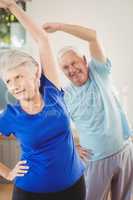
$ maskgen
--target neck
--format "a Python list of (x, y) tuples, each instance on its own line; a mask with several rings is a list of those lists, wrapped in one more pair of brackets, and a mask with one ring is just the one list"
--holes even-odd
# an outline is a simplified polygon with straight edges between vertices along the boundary
[(40, 111), (44, 105), (44, 103), (41, 95), (39, 91), (32, 97), (34, 98), (29, 99), (31, 98), (21, 101), (20, 104), (21, 106), (26, 112), (31, 113), (36, 113)]

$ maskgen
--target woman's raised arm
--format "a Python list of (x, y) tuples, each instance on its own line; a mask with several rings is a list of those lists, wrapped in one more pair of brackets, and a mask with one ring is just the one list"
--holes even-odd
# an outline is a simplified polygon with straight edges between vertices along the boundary
[(43, 71), (45, 75), (56, 87), (60, 88), (60, 84), (58, 74), (58, 72), (52, 51), (48, 35), (41, 27), (41, 26), (36, 23), (30, 16), (17, 5), (14, 0), (0, 0), (0, 7), (7, 8), (9, 9), (11, 13), (13, 13), (20, 22), (31, 35), (36, 42), (38, 46), (41, 60), (41, 64), (43, 68)]

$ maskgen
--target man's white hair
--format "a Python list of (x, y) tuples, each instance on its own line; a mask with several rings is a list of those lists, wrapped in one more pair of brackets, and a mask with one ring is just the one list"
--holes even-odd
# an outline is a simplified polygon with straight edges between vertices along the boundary
[(57, 54), (57, 58), (59, 62), (61, 58), (67, 53), (71, 51), (75, 53), (81, 57), (84, 55), (80, 52), (80, 50), (73, 46), (66, 46), (62, 48), (62, 50), (61, 48)]
[(22, 51), (14, 49), (10, 50), (5, 50), (1, 52), (0, 53), (0, 77), (2, 77), (4, 73), (11, 69), (13, 69), (22, 65), (27, 64), (29, 64), (27, 65), (33, 69), (31, 70), (34, 70), (36, 65), (38, 65), (38, 64), (33, 57), (26, 53)]

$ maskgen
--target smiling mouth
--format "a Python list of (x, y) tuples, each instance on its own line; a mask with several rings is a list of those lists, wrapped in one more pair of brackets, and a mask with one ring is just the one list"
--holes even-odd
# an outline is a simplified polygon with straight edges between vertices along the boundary
[(80, 72), (75, 74), (74, 74), (69, 77), (73, 78), (80, 78), (81, 74)]
[(24, 92), (26, 90), (22, 90), (22, 91), (15, 92), (16, 96), (17, 95)]

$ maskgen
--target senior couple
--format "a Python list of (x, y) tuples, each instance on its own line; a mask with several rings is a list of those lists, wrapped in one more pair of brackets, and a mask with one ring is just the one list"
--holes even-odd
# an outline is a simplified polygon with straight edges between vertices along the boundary
[[(0, 8), (9, 9), (17, 18), (31, 35), (37, 44), (40, 56), (40, 63), (36, 62), (33, 57), (19, 50), (7, 50), (0, 54), (0, 77), (6, 85), (8, 90), (17, 100), (14, 105), (7, 105), (6, 109), (0, 114), (0, 133), (8, 137), (12, 133), (19, 140), (22, 151), (20, 160), (14, 168), (10, 169), (0, 162), (0, 175), (9, 180), (14, 182), (13, 200), (79, 200), (107, 200), (110, 192), (112, 200), (133, 200), (133, 145), (131, 140), (132, 132), (129, 126), (128, 121), (118, 98), (112, 88), (112, 84), (110, 79), (112, 67), (109, 59), (104, 53), (101, 47), (96, 31), (82, 26), (59, 23), (46, 23), (41, 27), (32, 20), (30, 16), (18, 7), (14, 0), (0, 0)], [(60, 31), (67, 33), (87, 42), (90, 55), (89, 62), (83, 54), (75, 48), (71, 46), (64, 47), (59, 51), (57, 59), (59, 67), (70, 81), (69, 86), (62, 91), (57, 70), (48, 35), (48, 34)], [(70, 117), (78, 130), (80, 144), (74, 144), (70, 124)]]

